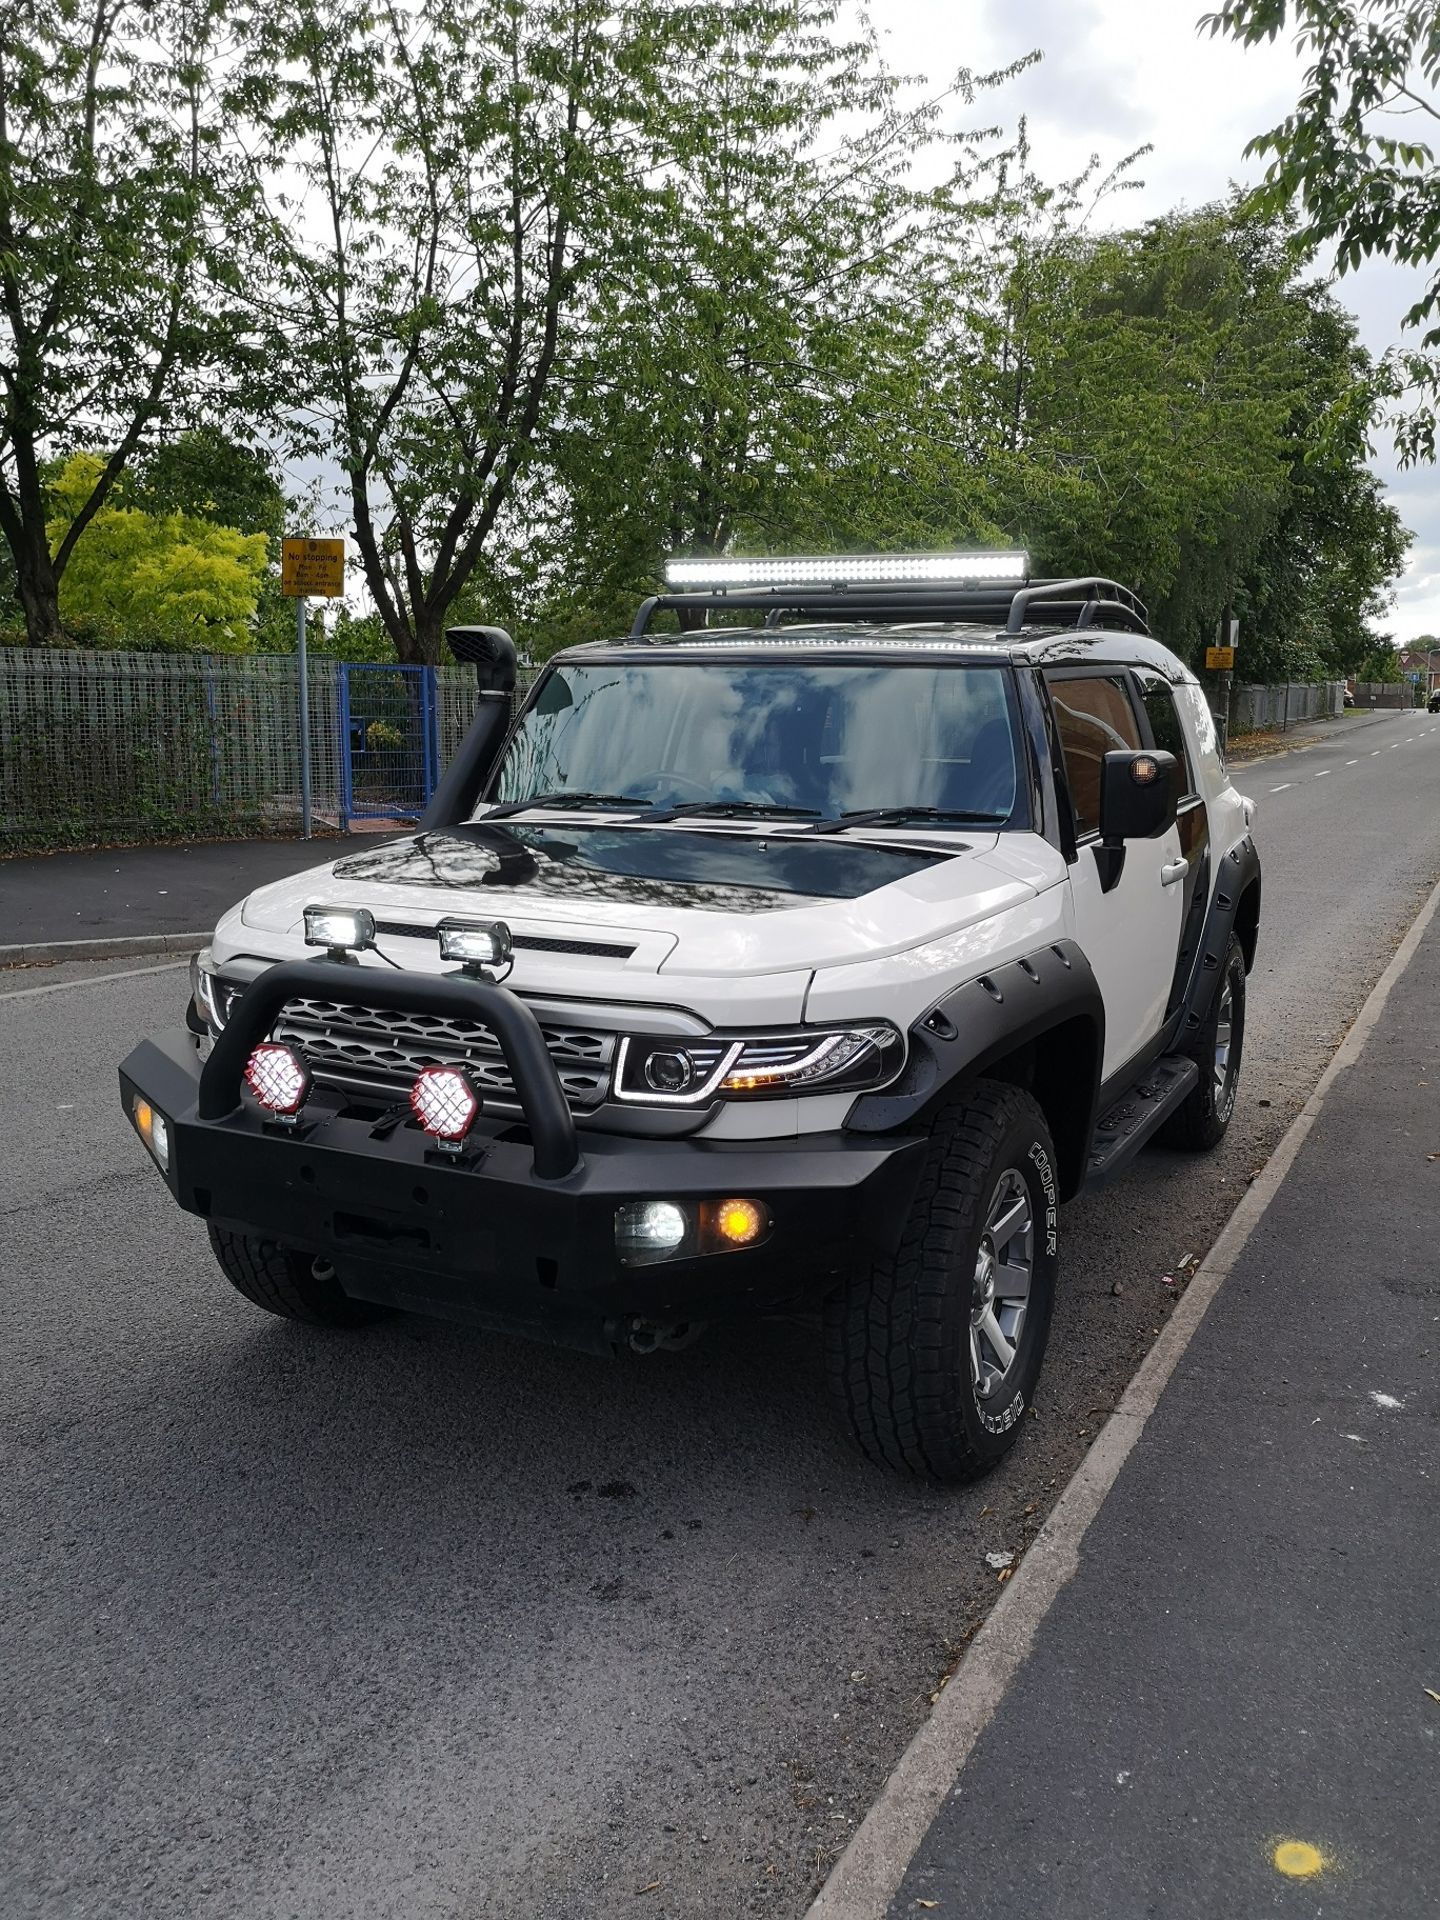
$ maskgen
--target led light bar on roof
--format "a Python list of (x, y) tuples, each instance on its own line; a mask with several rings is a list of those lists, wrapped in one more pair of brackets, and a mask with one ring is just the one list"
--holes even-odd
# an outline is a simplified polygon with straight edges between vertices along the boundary
[(666, 562), (666, 582), (670, 588), (878, 584), (1001, 583), (1023, 582), (1028, 576), (1028, 555), (1022, 551), (982, 551), (923, 554), (803, 556), (732, 559), (719, 558), (677, 559)]

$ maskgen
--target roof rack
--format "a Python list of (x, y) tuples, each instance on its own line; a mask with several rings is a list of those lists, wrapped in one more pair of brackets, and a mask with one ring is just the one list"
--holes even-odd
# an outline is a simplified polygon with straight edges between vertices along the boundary
[(656, 613), (673, 610), (681, 617), (682, 631), (700, 626), (709, 614), (764, 611), (766, 628), (777, 626), (783, 616), (824, 614), (879, 624), (960, 620), (997, 626), (1017, 636), (1031, 620), (1083, 630), (1104, 621), (1149, 635), (1147, 607), (1129, 588), (1099, 575), (1061, 580), (1031, 580), (1022, 585), (911, 583), (751, 586), (651, 595), (638, 608), (630, 638), (672, 641), (675, 635), (653, 633), (650, 623)]

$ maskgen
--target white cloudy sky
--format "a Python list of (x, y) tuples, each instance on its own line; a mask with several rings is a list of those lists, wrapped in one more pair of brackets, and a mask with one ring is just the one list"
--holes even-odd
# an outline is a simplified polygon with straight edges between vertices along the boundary
[[(1094, 151), (1111, 160), (1147, 141), (1155, 148), (1137, 169), (1146, 186), (1119, 201), (1118, 213), (1127, 223), (1184, 203), (1195, 207), (1224, 194), (1230, 182), (1256, 180), (1259, 164), (1243, 157), (1248, 138), (1278, 121), (1296, 97), (1299, 63), (1289, 43), (1253, 50), (1197, 33), (1196, 22), (1213, 0), (871, 0), (871, 15), (886, 36), (891, 65), (935, 80), (963, 66), (983, 72), (1006, 64), (1032, 47), (1044, 50), (1045, 61), (986, 102), (986, 116), (1012, 124), (1021, 112), (1028, 116), (1038, 169), (1051, 177), (1077, 171)], [(1387, 444), (1377, 448), (1376, 466), (1416, 540), (1389, 624), (1401, 644), (1421, 632), (1440, 632), (1440, 493), (1433, 468), (1398, 472)], [(1337, 283), (1337, 296), (1357, 314), (1365, 342), (1377, 355), (1396, 340), (1399, 317), (1412, 302), (1417, 278), (1389, 265), (1371, 263)]]

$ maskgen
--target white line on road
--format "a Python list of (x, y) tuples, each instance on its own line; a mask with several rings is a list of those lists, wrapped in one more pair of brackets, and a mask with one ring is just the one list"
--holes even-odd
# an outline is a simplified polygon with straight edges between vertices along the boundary
[(1359, 763), (1357, 759), (1351, 759), (1344, 763), (1347, 766), (1353, 766)]
[(1333, 770), (1326, 769), (1317, 772), (1314, 777), (1318, 778), (1325, 777)]
[(1269, 792), (1274, 793), (1285, 790), (1294, 783), (1287, 782), (1271, 788)]
[(189, 963), (187, 959), (161, 965), (108, 973), (94, 978), (65, 981), (8, 992), (0, 991), (0, 1006), (14, 1000), (78, 988), (87, 987), (143, 976), (188, 968)]
[(1310, 1133), (1336, 1077), (1356, 1061), (1440, 905), (1440, 885), (1431, 894), (1325, 1070), (1309, 1099), (1245, 1194), (1180, 1300), (1005, 1590), (968, 1649), (954, 1677), (905, 1751), (808, 1912), (805, 1920), (881, 1920), (928, 1830), (1030, 1651), (1037, 1632), (1055, 1599), (1079, 1569), (1081, 1544), (1210, 1305), (1281, 1186)]

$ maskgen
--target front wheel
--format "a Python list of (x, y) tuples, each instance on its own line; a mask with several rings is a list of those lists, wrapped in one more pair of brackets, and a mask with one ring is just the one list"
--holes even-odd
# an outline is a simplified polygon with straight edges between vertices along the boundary
[(864, 1453), (876, 1462), (943, 1482), (972, 1480), (993, 1468), (1014, 1445), (1042, 1363), (1052, 1313), (1057, 1265), (1057, 1197), (1054, 1149), (1042, 1111), (1025, 1091), (1000, 1083), (980, 1081), (957, 1103), (936, 1116), (927, 1161), (897, 1255), (853, 1275), (825, 1303), (827, 1381), (840, 1419)]
[(1245, 955), (1239, 939), (1232, 934), (1208, 1014), (1183, 1050), (1198, 1064), (1199, 1076), (1196, 1086), (1156, 1135), (1161, 1144), (1196, 1151), (1212, 1150), (1224, 1137), (1234, 1112), (1244, 1041), (1246, 994)]

